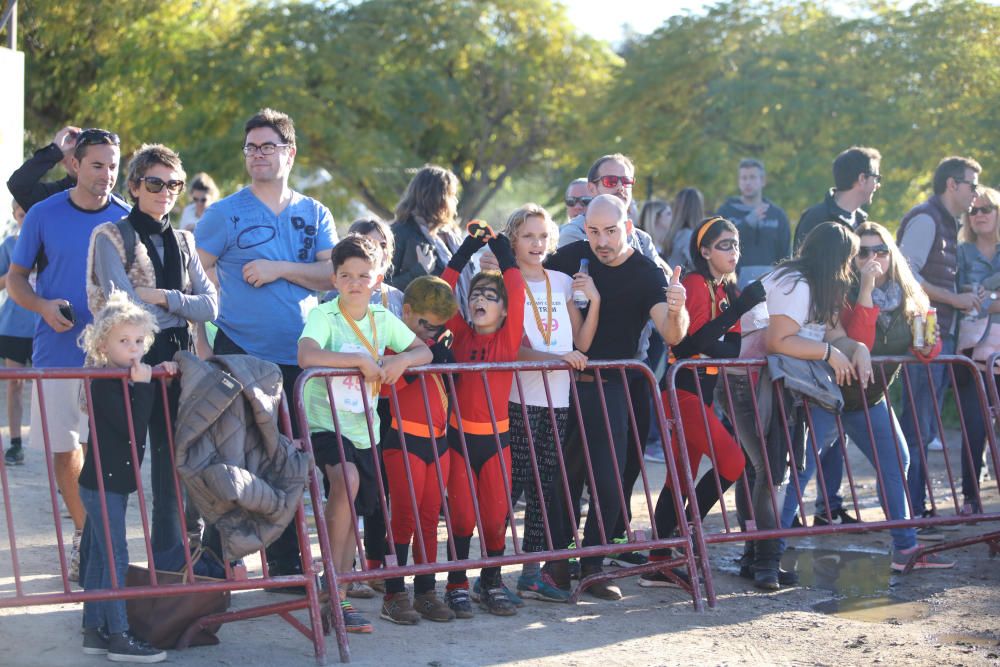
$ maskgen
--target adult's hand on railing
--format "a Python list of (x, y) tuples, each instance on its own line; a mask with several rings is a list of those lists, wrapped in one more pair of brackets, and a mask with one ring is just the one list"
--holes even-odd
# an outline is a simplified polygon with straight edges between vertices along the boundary
[(873, 374), (871, 356), (868, 349), (865, 345), (859, 344), (856, 346), (851, 360), (855, 370), (857, 378), (862, 389), (866, 388), (869, 382), (873, 381)]
[(850, 385), (852, 380), (855, 376), (855, 370), (852, 362), (842, 351), (835, 347), (832, 347), (830, 357), (828, 361), (834, 372), (836, 381), (838, 385)]

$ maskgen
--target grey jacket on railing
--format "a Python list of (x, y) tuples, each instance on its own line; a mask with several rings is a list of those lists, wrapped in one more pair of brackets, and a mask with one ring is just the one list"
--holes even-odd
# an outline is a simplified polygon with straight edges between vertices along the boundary
[(258, 551), (273, 542), (291, 522), (305, 490), (312, 461), (308, 454), (297, 449), (289, 438), (279, 432), (277, 422), (282, 390), (280, 369), (274, 364), (245, 355), (221, 355), (204, 362), (188, 352), (179, 352), (174, 356), (181, 369), (181, 393), (174, 441), (177, 470), (197, 508), (207, 522), (215, 525), (221, 536), (224, 559), (232, 561)]

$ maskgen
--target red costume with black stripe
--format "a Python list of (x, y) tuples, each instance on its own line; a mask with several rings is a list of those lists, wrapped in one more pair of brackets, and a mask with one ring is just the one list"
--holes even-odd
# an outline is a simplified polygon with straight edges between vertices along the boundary
[[(511, 458), (509, 446), (508, 402), (514, 376), (509, 372), (464, 373), (455, 375), (456, 404), (453, 408), (448, 436), (451, 461), (448, 488), (448, 505), (453, 526), (456, 560), (467, 559), (476, 518), (475, 507), (479, 509), (480, 537), (489, 556), (501, 556), (504, 551), (511, 479)], [(525, 283), (514, 259), (509, 240), (503, 237), (492, 237), (489, 244), (501, 268), (506, 297), (506, 319), (494, 333), (480, 334), (458, 314), (446, 324), (454, 335), (452, 349), (457, 362), (509, 362), (517, 359), (522, 338), (525, 300)], [(483, 242), (470, 235), (454, 255), (442, 277), (454, 289), (462, 269)], [(482, 569), (483, 586), (489, 590), (501, 586), (499, 566)], [(449, 589), (468, 587), (465, 571), (457, 570), (449, 573)]]

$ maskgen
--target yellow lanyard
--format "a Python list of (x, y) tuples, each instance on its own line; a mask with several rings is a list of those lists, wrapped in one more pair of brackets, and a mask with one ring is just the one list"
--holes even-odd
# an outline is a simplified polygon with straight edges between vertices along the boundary
[[(341, 302), (338, 298), (338, 309), (343, 318), (347, 321), (354, 334), (372, 356), (374, 360), (378, 363), (380, 359), (377, 329), (373, 312), (371, 308), (367, 308), (368, 319), (372, 332), (373, 341), (369, 342), (352, 317), (343, 311)], [(372, 398), (379, 392), (379, 383), (375, 382), (366, 384), (372, 384)]]
[(543, 271), (546, 287), (547, 322), (544, 328), (539, 309), (534, 297), (531, 289), (526, 284), (526, 292), (529, 300), (532, 307), (537, 327), (544, 340), (546, 347), (549, 347), (552, 333), (552, 293), (550, 280), (547, 271)]

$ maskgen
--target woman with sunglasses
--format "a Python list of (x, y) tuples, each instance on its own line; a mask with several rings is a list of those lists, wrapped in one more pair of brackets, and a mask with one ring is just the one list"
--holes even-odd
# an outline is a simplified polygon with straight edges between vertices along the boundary
[(698, 227), (704, 217), (704, 197), (698, 189), (689, 187), (681, 190), (677, 195), (672, 207), (672, 216), (669, 227), (663, 237), (661, 254), (667, 258), (667, 263), (671, 266), (680, 266), (686, 271), (692, 269), (692, 256), (690, 252), (691, 239), (694, 232), (694, 228)]
[[(977, 290), (983, 300), (979, 312), (960, 321), (958, 351), (976, 361), (981, 370), (982, 381), (986, 384), (985, 365), (994, 353), (1000, 352), (1000, 222), (1000, 191), (984, 187), (979, 189), (970, 211), (964, 215), (958, 238), (958, 282), (961, 290)], [(974, 376), (963, 367), (957, 367), (956, 372), (960, 400), (969, 440), (970, 452), (961, 454), (962, 467), (963, 515), (981, 513), (982, 505), (979, 490), (984, 460), (986, 428), (982, 415)]]
[[(732, 358), (740, 355), (740, 317), (766, 298), (765, 291), (759, 282), (751, 283), (742, 294), (737, 294), (735, 273), (740, 254), (739, 235), (735, 225), (720, 216), (703, 220), (691, 239), (689, 248), (695, 269), (682, 280), (687, 294), (686, 306), (691, 317), (687, 336), (671, 349), (671, 361), (690, 358)], [(696, 485), (695, 494), (700, 514), (703, 519), (743, 472), (746, 461), (740, 446), (721, 422), (712, 407), (718, 367), (703, 367), (696, 370), (682, 370), (676, 377), (676, 393), (691, 472), (696, 476), (702, 457), (709, 457), (714, 467), (703, 475)], [(679, 521), (668, 479), (656, 503), (654, 518), (657, 531), (661, 539), (672, 535)], [(662, 571), (655, 571), (641, 576), (639, 583), (643, 587), (674, 586), (674, 579)], [(651, 561), (670, 559), (670, 549), (653, 550), (650, 556)], [(673, 437), (673, 460), (679, 465), (679, 438)], [(666, 388), (661, 399), (669, 416), (671, 408)], [(684, 579), (688, 576), (681, 571), (674, 571), (674, 576)]]
[[(840, 310), (839, 320), (847, 335), (877, 356), (900, 356), (911, 352), (924, 361), (932, 360), (940, 351), (940, 337), (933, 346), (913, 348), (912, 321), (927, 312), (928, 300), (886, 227), (868, 221), (855, 230), (859, 243), (858, 253), (853, 261), (853, 282), (847, 294), (847, 306)], [(899, 373), (899, 364), (884, 364), (879, 372), (873, 372), (870, 365), (858, 365), (858, 383), (841, 384), (844, 406), (840, 415), (846, 435), (862, 452), (876, 471), (879, 498), (888, 520), (902, 520), (910, 517), (906, 488), (906, 472), (909, 465), (909, 452), (903, 432), (885, 397), (889, 387)], [(816, 447), (821, 451), (839, 439), (835, 414), (813, 403), (808, 409)], [(890, 530), (893, 542), (892, 570), (903, 571), (917, 546), (916, 528), (894, 528)], [(940, 569), (953, 567), (954, 563), (932, 555), (924, 555), (915, 562), (915, 569)], [(793, 513), (796, 500), (792, 492), (785, 497), (792, 497)], [(806, 450), (811, 453), (813, 442), (808, 442)]]
[[(96, 228), (91, 237), (88, 262), (87, 291), (90, 311), (98, 313), (112, 291), (120, 290), (153, 313), (159, 330), (150, 349), (143, 358), (143, 363), (153, 366), (172, 359), (177, 351), (193, 349), (189, 323), (213, 321), (218, 313), (217, 291), (202, 268), (192, 233), (172, 228), (169, 215), (185, 185), (185, 175), (179, 155), (165, 145), (142, 145), (133, 155), (128, 166), (128, 187), (134, 206), (128, 216), (116, 223), (106, 223)], [(151, 473), (153, 496), (152, 547), (154, 554), (165, 552), (182, 543), (181, 524), (174, 484), (174, 469), (161, 393), (158, 389), (148, 432), (152, 446)], [(180, 383), (170, 382), (167, 387), (171, 424), (176, 417)], [(195, 516), (188, 516), (188, 529), (199, 537)]]

